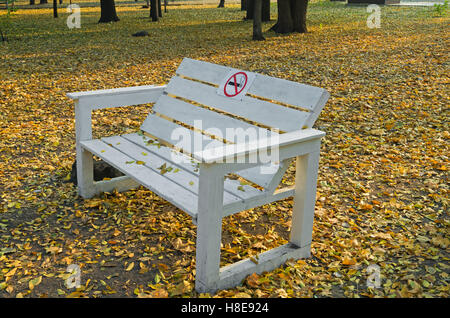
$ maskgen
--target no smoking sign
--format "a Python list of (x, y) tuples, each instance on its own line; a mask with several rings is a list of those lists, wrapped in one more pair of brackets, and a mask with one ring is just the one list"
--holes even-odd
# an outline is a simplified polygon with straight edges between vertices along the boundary
[(229, 98), (233, 98), (241, 100), (243, 98), (250, 87), (255, 77), (254, 73), (232, 70), (224, 77), (224, 81), (220, 85), (217, 92), (218, 94)]

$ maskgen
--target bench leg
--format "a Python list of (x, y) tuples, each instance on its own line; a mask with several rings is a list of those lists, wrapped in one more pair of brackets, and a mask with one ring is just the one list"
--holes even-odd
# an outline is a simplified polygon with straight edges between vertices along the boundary
[(79, 195), (86, 199), (93, 197), (96, 193), (94, 184), (93, 173), (93, 157), (91, 153), (86, 150), (82, 149), (77, 150), (77, 175), (78, 191)]
[(80, 141), (84, 140), (88, 140), (92, 138), (91, 111), (87, 106), (80, 103), (81, 102), (76, 101), (75, 106), (75, 117), (76, 139), (76, 149), (77, 171), (78, 194), (85, 198), (89, 198), (95, 196), (95, 189), (93, 175), (93, 158), (91, 153), (81, 147)]
[[(290, 237), (290, 243), (291, 243), (301, 248), (310, 246), (312, 241), (312, 236), (314, 212), (316, 198), (317, 180), (319, 161), (319, 150), (302, 156), (298, 156), (296, 162), (295, 190), (293, 211), (292, 216), (292, 223)], [(307, 256), (305, 257), (310, 257), (310, 249)]]
[(196, 260), (196, 291), (204, 293), (213, 293), (218, 289), (219, 285), (220, 251), (222, 227), (223, 194), (224, 192), (224, 175), (205, 165), (200, 167), (199, 184), (199, 195), (197, 225)]

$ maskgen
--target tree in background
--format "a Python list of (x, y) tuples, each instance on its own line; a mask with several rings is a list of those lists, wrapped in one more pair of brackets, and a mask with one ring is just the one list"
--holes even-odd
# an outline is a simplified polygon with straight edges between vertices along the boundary
[(98, 22), (100, 23), (115, 22), (120, 20), (117, 15), (114, 0), (100, 0), (101, 12), (101, 16), (99, 21)]
[(14, 6), (14, 1), (12, 0), (6, 0), (6, 8), (7, 12), (4, 14), (0, 15), (0, 32), (1, 42), (6, 42), (8, 41), (7, 34), (10, 29), (13, 29), (11, 18), (12, 12), (15, 12), (16, 10)]
[(252, 0), (253, 4), (253, 40), (260, 40), (258, 41), (265, 40), (265, 39), (262, 34), (262, 0)]
[(270, 29), (278, 33), (287, 33), (296, 32), (303, 33), (307, 32), (306, 21), (306, 16), (307, 10), (308, 0), (278, 0), (277, 2), (278, 18), (277, 23)]
[(219, 8), (223, 8), (225, 3), (225, 0), (220, 0), (218, 7)]
[(150, 16), (152, 19), (152, 21), (158, 21), (160, 14), (159, 16), (158, 8), (159, 10), (158, 0), (150, 0)]
[(57, 6), (57, 1), (59, 0), (53, 0), (53, 14), (54, 18), (57, 18), (58, 17)]
[[(261, 19), (263, 22), (270, 21), (270, 0), (262, 0)], [(246, 0), (245, 3), (245, 7), (247, 11), (245, 19), (249, 19), (249, 20), (253, 19), (254, 9), (254, 0)], [(242, 5), (241, 3), (241, 7), (242, 9)]]

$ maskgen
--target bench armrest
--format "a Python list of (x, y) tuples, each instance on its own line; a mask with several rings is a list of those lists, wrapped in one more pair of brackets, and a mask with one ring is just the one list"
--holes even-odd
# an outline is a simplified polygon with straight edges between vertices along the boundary
[(66, 96), (76, 101), (84, 108), (88, 108), (92, 110), (98, 109), (136, 105), (156, 102), (156, 101), (163, 92), (166, 86), (166, 85), (159, 86), (151, 85), (147, 85), (143, 86), (127, 87), (119, 88), (98, 90), (92, 91), (67, 93)]
[[(304, 129), (275, 136), (246, 143), (227, 145), (223, 147), (214, 148), (201, 151), (193, 154), (194, 158), (203, 163), (241, 163), (246, 162), (253, 156), (262, 152), (267, 153), (268, 150), (272, 151), (277, 151), (290, 146), (308, 142), (309, 141), (320, 140), (326, 133), (315, 129)], [(258, 162), (261, 160), (255, 158)], [(278, 158), (281, 160), (286, 158)]]

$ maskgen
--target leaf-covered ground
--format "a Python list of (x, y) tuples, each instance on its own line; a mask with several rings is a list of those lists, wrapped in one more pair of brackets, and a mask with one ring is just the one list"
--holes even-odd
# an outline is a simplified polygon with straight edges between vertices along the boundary
[[(269, 273), (250, 276), (241, 287), (218, 292), (217, 297), (449, 297), (449, 224), (448, 211), (449, 95), (448, 16), (439, 17), (429, 8), (382, 7), (381, 29), (366, 28), (366, 7), (347, 7), (341, 3), (312, 3), (308, 13), (310, 33), (282, 36), (266, 31), (266, 42), (251, 42), (251, 22), (242, 20), (243, 14), (236, 5), (221, 9), (210, 6), (173, 6), (159, 23), (150, 23), (147, 11), (134, 4), (118, 6), (119, 23), (98, 25), (99, 8), (82, 8), (82, 28), (69, 30), (66, 25), (67, 12), (61, 9), (59, 19), (51, 18), (51, 9), (19, 10), (14, 16), (10, 42), (1, 44), (0, 136), (0, 297), (200, 297), (193, 289), (195, 266), (195, 227), (188, 216), (144, 188), (129, 192), (107, 194), (88, 200), (79, 197), (73, 184), (67, 182), (75, 150), (73, 103), (64, 95), (68, 92), (167, 82), (184, 56), (258, 72), (326, 88), (332, 95), (315, 126), (327, 132), (322, 146), (311, 258), (287, 264)], [(225, 218), (223, 229), (222, 266), (285, 243), (288, 238), (292, 200), (286, 200)], [(95, 112), (94, 117), (94, 136), (136, 131), (149, 108), (140, 107)], [(64, 285), (69, 263), (81, 266), (81, 288), (71, 290)], [(368, 288), (367, 279), (376, 278), (377, 268), (380, 273), (380, 288)], [(146, 29), (151, 37), (135, 38), (130, 34)], [(293, 173), (291, 168), (284, 183), (293, 183)], [(270, 28), (273, 22), (264, 23), (264, 31)], [(276, 19), (276, 7), (272, 7), (272, 18)]]

